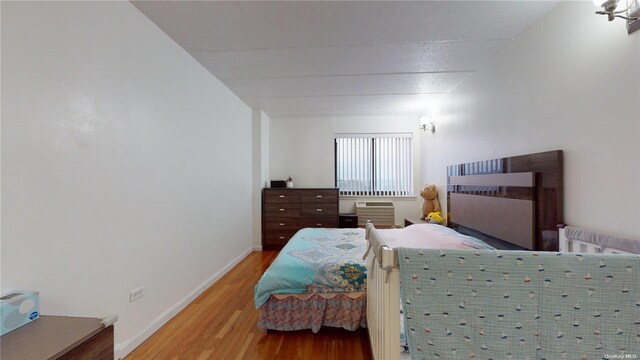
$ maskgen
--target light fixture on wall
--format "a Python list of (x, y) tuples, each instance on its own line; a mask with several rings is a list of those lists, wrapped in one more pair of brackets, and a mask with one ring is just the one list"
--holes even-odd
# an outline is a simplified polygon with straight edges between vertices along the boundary
[(609, 21), (613, 21), (615, 18), (619, 18), (627, 20), (627, 26), (629, 34), (640, 28), (640, 8), (638, 4), (638, 0), (592, 0), (595, 6), (604, 9), (596, 12), (596, 14), (603, 15), (607, 15)]
[(423, 131), (427, 131), (431, 133), (435, 133), (435, 125), (432, 120), (430, 116), (422, 116), (419, 118), (420, 126)]

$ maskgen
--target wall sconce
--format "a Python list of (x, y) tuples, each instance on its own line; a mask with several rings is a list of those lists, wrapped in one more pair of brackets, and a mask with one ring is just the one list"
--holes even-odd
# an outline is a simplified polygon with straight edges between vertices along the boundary
[(630, 34), (640, 28), (640, 8), (638, 4), (638, 0), (630, 0), (629, 5), (625, 7), (627, 0), (592, 0), (595, 6), (604, 9), (596, 12), (596, 14), (603, 15), (607, 15), (609, 21), (613, 21), (616, 17), (627, 20), (627, 25), (628, 33)]
[(421, 127), (423, 131), (427, 131), (431, 133), (435, 133), (435, 125), (434, 123), (429, 116), (421, 116), (419, 119), (420, 123), (420, 127)]

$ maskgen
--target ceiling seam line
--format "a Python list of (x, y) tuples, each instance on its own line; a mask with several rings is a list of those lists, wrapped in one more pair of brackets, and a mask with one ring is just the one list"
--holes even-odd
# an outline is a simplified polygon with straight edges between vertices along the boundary
[(229, 77), (217, 78), (222, 81), (229, 80), (233, 81), (240, 80), (251, 80), (274, 79), (303, 78), (324, 78), (333, 77), (366, 76), (382, 76), (405, 75), (415, 75), (438, 74), (442, 74), (475, 73), (476, 70), (454, 70), (450, 71), (435, 71), (413, 72), (391, 72), (369, 73), (340, 74), (326, 75), (296, 75), (282, 76), (260, 77), (253, 77), (233, 78)]
[(437, 93), (430, 92), (425, 93), (394, 93), (384, 94), (380, 93), (368, 94), (350, 94), (328, 95), (305, 95), (283, 96), (264, 96), (252, 97), (248, 99), (269, 99), (292, 98), (305, 98), (328, 97), (346, 97), (369, 96), (395, 96), (418, 95), (445, 95), (449, 92), (435, 92)]
[(513, 41), (515, 38), (497, 38), (495, 39), (479, 39), (457, 40), (437, 40), (417, 41), (393, 43), (373, 43), (357, 44), (335, 45), (313, 46), (295, 46), (287, 47), (259, 48), (237, 49), (212, 50), (204, 49), (194, 49), (192, 48), (186, 50), (189, 52), (223, 53), (228, 52), (242, 52), (259, 51), (282, 50), (305, 49), (318, 49), (333, 48), (352, 47), (395, 46), (419, 44), (459, 43), (468, 42), (488, 42), (509, 41)]

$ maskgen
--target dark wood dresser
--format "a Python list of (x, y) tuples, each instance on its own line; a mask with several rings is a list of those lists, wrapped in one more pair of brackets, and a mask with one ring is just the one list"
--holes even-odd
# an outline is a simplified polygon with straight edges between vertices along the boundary
[(262, 249), (281, 249), (297, 231), (303, 228), (311, 227), (338, 228), (338, 188), (264, 188), (263, 192), (262, 215)]

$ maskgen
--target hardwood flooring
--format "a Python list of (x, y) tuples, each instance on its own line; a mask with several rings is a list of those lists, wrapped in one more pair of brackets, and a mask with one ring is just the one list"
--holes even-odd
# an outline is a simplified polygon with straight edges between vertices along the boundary
[(253, 297), (254, 287), (262, 274), (275, 258), (278, 251), (264, 251), (252, 253), (148, 339), (125, 358), (127, 360), (150, 359), (187, 359), (191, 360), (220, 359), (346, 359), (365, 360), (371, 359), (370, 346), (366, 329), (353, 332), (340, 329), (322, 328), (319, 333), (313, 334), (310, 330), (291, 332), (267, 332), (256, 327), (259, 312), (255, 308)]

